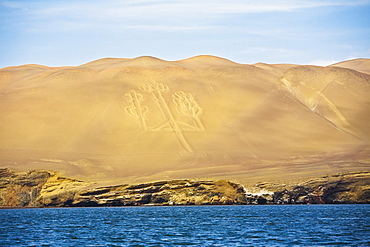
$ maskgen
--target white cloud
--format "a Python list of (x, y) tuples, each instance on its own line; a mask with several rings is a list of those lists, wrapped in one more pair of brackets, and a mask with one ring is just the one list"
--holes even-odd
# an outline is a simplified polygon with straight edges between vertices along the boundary
[(320, 0), (321, 1), (303, 0), (299, 1), (293, 0), (280, 1), (272, 0), (262, 0), (258, 1), (246, 0), (232, 0), (228, 1), (220, 0), (179, 0), (175, 1), (165, 0), (161, 1), (149, 0), (127, 1), (114, 0), (100, 1), (95, 0), (91, 1), (85, 1), (77, 0), (75, 1), (62, 1), (58, 2), (52, 1), (39, 1), (25, 2), (5, 1), (1, 3), (4, 7), (11, 8), (24, 9), (23, 14), (31, 20), (45, 20), (49, 19), (62, 18), (66, 19), (71, 18), (86, 22), (93, 21), (109, 20), (114, 22), (132, 19), (139, 20), (147, 20), (158, 19), (171, 20), (184, 20), (188, 21), (201, 20), (212, 18), (219, 18), (224, 15), (233, 14), (261, 13), (276, 12), (284, 12), (310, 8), (330, 6), (340, 6), (366, 4), (366, 1), (336, 1), (332, 0), (328, 1)]
[[(115, 0), (100, 1), (94, 0), (86, 2), (86, 1), (77, 0), (75, 1), (39, 1), (25, 2), (5, 1), (1, 4), (8, 8), (19, 9), (18, 13), (28, 31), (37, 32), (54, 32), (68, 30), (85, 29), (93, 29), (97, 30), (114, 28), (118, 30), (124, 30), (133, 27), (140, 29), (159, 31), (163, 31), (168, 30), (181, 32), (195, 30), (222, 28), (217, 23), (233, 14), (265, 13), (272, 12), (287, 12), (310, 8), (339, 5), (351, 5), (364, 3), (361, 1), (315, 1), (303, 0), (299, 1), (293, 0), (280, 1), (270, 0), (255, 1), (249, 0), (232, 0), (228, 1), (220, 0), (179, 0), (175, 1), (165, 0), (160, 1), (152, 0), (129, 0), (125, 1)], [(277, 30), (259, 30), (255, 29), (254, 33), (263, 35)]]

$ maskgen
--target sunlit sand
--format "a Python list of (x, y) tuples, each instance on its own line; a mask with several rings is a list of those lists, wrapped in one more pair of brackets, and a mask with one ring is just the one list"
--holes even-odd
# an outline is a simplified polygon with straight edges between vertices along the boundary
[(264, 64), (247, 65), (235, 63), (226, 59), (209, 56), (199, 56), (179, 61), (166, 61), (151, 57), (141, 57), (133, 59), (102, 59), (75, 67), (52, 68), (36, 65), (27, 65), (0, 69), (0, 166), (20, 170), (43, 169), (60, 171), (71, 177), (105, 183), (138, 182), (187, 178), (226, 178), (245, 183), (264, 180), (277, 179), (281, 180), (351, 171), (370, 170), (370, 59), (353, 60), (326, 67)]

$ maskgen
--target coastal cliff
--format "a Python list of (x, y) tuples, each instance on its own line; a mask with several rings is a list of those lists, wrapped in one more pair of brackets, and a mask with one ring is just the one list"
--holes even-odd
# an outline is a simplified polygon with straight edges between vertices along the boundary
[(366, 203), (370, 203), (370, 172), (354, 172), (348, 173), (334, 174), (316, 178), (314, 178), (298, 183), (283, 184), (273, 183), (261, 183), (256, 185), (257, 190), (273, 192), (273, 197), (265, 195), (263, 196), (267, 203), (282, 204), (343, 204)]
[(246, 188), (242, 185), (226, 180), (211, 181), (193, 180), (174, 180), (137, 184), (128, 184), (94, 188), (93, 184), (61, 176), (57, 173), (43, 170), (38, 171), (18, 172), (8, 169), (0, 169), (0, 207), (57, 207), (74, 206), (78, 207), (95, 206), (128, 206), (151, 205), (228, 205), (251, 204), (298, 204), (325, 203), (329, 204), (336, 203), (370, 203), (370, 172), (362, 172), (330, 175), (301, 182), (296, 184), (260, 183), (252, 187)]

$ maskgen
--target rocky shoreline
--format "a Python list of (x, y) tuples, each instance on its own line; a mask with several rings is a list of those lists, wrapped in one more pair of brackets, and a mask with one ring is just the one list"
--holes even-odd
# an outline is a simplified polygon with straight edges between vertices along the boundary
[(64, 177), (54, 172), (44, 170), (24, 172), (16, 172), (6, 168), (0, 170), (0, 207), (4, 208), (17, 207), (88, 207), (111, 206), (161, 206), (184, 205), (238, 205), (261, 204), (303, 204), (370, 203), (370, 172), (358, 172), (328, 175), (294, 184), (259, 183), (252, 187), (247, 188), (240, 184), (226, 180), (189, 180), (191, 179), (162, 181), (148, 183), (132, 184), (92, 188), (92, 184), (74, 179)]

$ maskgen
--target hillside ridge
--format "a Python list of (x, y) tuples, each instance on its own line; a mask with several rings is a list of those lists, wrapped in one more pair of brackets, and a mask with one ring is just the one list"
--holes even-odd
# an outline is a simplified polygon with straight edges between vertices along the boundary
[(332, 66), (326, 67), (288, 64), (272, 65), (259, 63), (251, 65), (240, 64), (215, 56), (204, 55), (177, 61), (168, 61), (148, 56), (131, 59), (111, 58), (101, 59), (78, 66), (52, 68), (27, 65), (0, 69), (0, 168), (9, 168), (26, 171), (43, 169), (57, 171), (84, 181), (97, 181), (103, 183), (115, 183), (123, 179), (129, 183), (190, 178), (231, 179), (242, 183), (261, 178), (271, 181), (280, 175), (291, 178), (363, 170), (369, 170), (370, 158), (370, 75), (356, 70), (356, 64), (364, 65), (368, 60), (349, 61), (351, 68)]
[[(178, 60), (166, 60), (162, 59), (152, 56), (147, 56), (142, 56), (131, 58), (118, 58), (112, 57), (100, 58), (80, 65), (74, 66), (51, 66), (35, 64), (28, 64), (12, 66), (5, 67), (0, 69), (0, 71), (4, 69), (9, 69), (24, 68), (28, 67), (31, 68), (56, 69), (60, 68), (81, 67), (85, 67), (96, 66), (104, 64), (112, 64), (131, 61), (133, 60), (136, 61), (156, 62), (179, 63), (191, 63), (195, 62), (198, 65), (202, 63), (207, 64), (220, 64), (224, 63), (230, 65), (254, 65), (261, 66), (265, 65), (272, 66), (287, 66), (291, 67), (293, 66), (297, 67), (302, 66), (316, 66), (314, 65), (308, 65), (288, 64), (284, 63), (278, 64), (270, 64), (262, 62), (258, 62), (253, 64), (246, 64), (235, 62), (231, 60), (221, 57), (213, 55), (198, 55), (191, 57)], [(339, 62), (326, 66), (317, 66), (320, 67), (341, 67), (356, 70), (355, 65), (368, 68), (370, 63), (370, 59), (366, 58), (358, 58), (356, 59), (347, 60)]]

